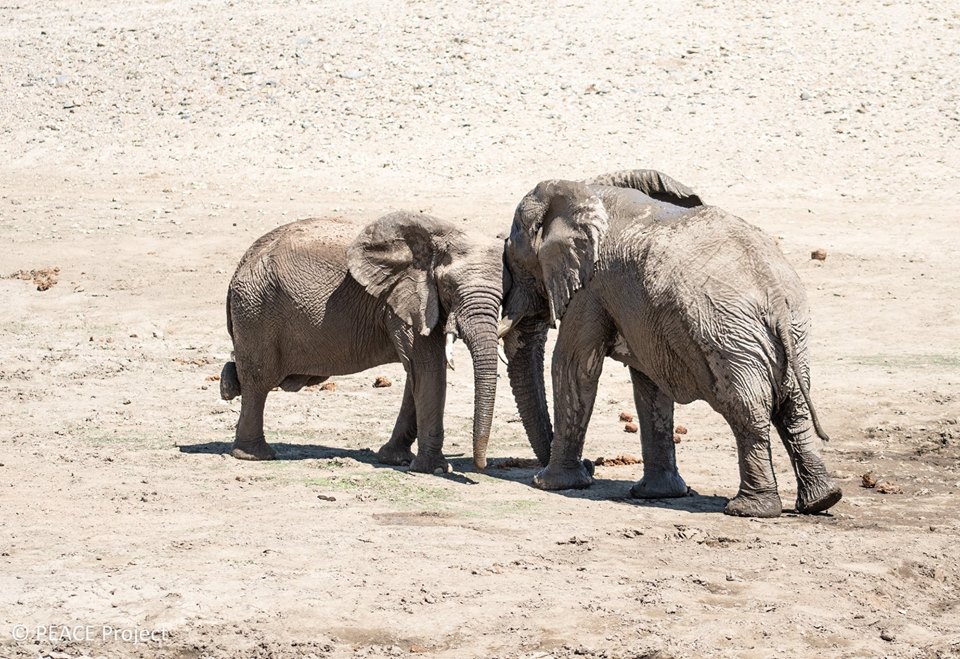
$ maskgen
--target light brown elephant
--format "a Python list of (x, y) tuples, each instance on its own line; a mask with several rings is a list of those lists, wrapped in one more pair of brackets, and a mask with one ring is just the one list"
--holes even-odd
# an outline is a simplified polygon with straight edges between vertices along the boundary
[[(276, 456), (263, 435), (263, 410), (268, 393), (276, 386), (291, 392), (333, 376), (354, 373), (385, 363), (402, 362), (407, 374), (401, 409), (390, 440), (378, 450), (378, 460), (390, 464), (409, 464), (413, 471), (430, 472), (448, 467), (442, 453), (446, 375), (453, 339), (462, 338), (472, 355), (475, 377), (473, 443), (475, 467), (483, 469), (493, 413), (497, 373), (497, 325), (502, 295), (502, 241), (472, 239), (448, 222), (417, 213), (395, 212), (370, 223), (351, 243), (345, 225), (328, 220), (308, 219), (281, 226), (257, 240), (244, 255), (230, 283), (227, 298), (227, 328), (234, 342), (234, 360), (223, 367), (220, 393), (225, 400), (243, 396), (232, 454), (239, 459), (270, 459)], [(418, 440), (418, 455), (411, 454), (413, 440)]]
[[(727, 420), (737, 440), (741, 480), (738, 494), (726, 505), (727, 514), (764, 517), (780, 516), (782, 509), (770, 457), (769, 430), (772, 422), (789, 453), (798, 482), (797, 510), (808, 514), (828, 509), (841, 499), (841, 490), (828, 476), (813, 435), (826, 439), (810, 401), (808, 341), (809, 313), (802, 283), (773, 241), (759, 229), (715, 207), (705, 205), (689, 188), (651, 169), (612, 173), (584, 182), (553, 180), (541, 182), (519, 203), (505, 250), (505, 264), (513, 285), (506, 294), (502, 326), (511, 384), (529, 440), (544, 467), (533, 479), (537, 488), (556, 489), (587, 487), (592, 481), (591, 465), (582, 460), (582, 448), (605, 356), (630, 366), (641, 434), (645, 476), (630, 491), (637, 498), (682, 497), (689, 490), (678, 472), (672, 435), (674, 403), (704, 399)], [(556, 434), (552, 429), (544, 393), (543, 360), (547, 329), (561, 322), (552, 364)]]

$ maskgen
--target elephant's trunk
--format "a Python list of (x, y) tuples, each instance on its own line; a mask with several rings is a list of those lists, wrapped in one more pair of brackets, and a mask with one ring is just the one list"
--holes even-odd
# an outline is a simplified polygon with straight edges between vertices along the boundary
[(548, 328), (547, 322), (526, 318), (514, 325), (511, 331), (504, 336), (506, 353), (509, 359), (508, 374), (511, 386), (521, 419), (529, 441), (540, 463), (545, 466), (549, 463), (553, 431), (546, 398), (544, 382), (544, 354)]
[(482, 292), (475, 292), (464, 297), (463, 303), (456, 317), (459, 331), (463, 340), (471, 354), (474, 371), (474, 402), (473, 447), (474, 464), (477, 470), (483, 470), (486, 466), (486, 455), (492, 423), (497, 383), (498, 347), (497, 327), (499, 312), (499, 301), (495, 296)]

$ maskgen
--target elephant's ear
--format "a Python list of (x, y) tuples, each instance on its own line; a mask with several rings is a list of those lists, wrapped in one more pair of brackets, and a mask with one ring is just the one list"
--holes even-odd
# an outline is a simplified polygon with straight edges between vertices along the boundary
[(538, 264), (549, 306), (552, 325), (561, 319), (574, 293), (588, 283), (599, 255), (600, 246), (608, 228), (608, 216), (600, 198), (581, 182), (550, 180), (542, 182), (520, 202), (515, 215), (513, 232), (521, 249), (519, 255), (521, 260)]
[(690, 208), (704, 205), (699, 195), (687, 186), (658, 171), (650, 169), (638, 169), (636, 170), (624, 170), (605, 174), (583, 181), (588, 185), (608, 186), (635, 189), (654, 199), (683, 207)]
[(439, 320), (439, 295), (434, 268), (448, 251), (449, 243), (460, 233), (452, 225), (429, 216), (405, 212), (395, 212), (382, 217), (366, 227), (347, 249), (349, 274), (373, 296), (385, 298), (387, 303), (397, 316), (421, 335), (428, 335)]

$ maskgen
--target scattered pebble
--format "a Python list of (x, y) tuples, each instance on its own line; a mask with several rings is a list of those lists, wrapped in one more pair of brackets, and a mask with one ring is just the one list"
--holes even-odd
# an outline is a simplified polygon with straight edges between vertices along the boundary
[(324, 501), (335, 502), (336, 498), (332, 496), (324, 495), (317, 495), (317, 499)]
[(827, 251), (820, 249), (818, 249), (811, 252), (811, 259), (813, 260), (824, 261), (827, 257)]
[(629, 422), (624, 425), (624, 432), (631, 433), (637, 433), (639, 428), (637, 424), (633, 422)]
[(323, 391), (335, 392), (337, 389), (337, 384), (334, 382), (327, 382), (320, 385), (320, 390)]
[(861, 486), (865, 488), (874, 488), (877, 484), (877, 479), (872, 472), (867, 472), (861, 476)]
[(625, 411), (621, 411), (619, 415), (619, 420), (625, 423), (629, 423), (634, 421), (634, 415), (630, 413)]
[(378, 376), (374, 382), (373, 385), (374, 388), (384, 388), (392, 386), (392, 382), (387, 378), (383, 376)]
[(896, 638), (894, 634), (887, 630), (882, 630), (880, 634), (881, 639), (887, 642), (893, 642)]
[(688, 433), (688, 429), (685, 426), (681, 425), (677, 425), (674, 432), (677, 434), (683, 435)]
[(679, 434), (674, 434), (672, 438), (674, 443), (677, 444), (681, 443), (682, 439), (681, 435)]

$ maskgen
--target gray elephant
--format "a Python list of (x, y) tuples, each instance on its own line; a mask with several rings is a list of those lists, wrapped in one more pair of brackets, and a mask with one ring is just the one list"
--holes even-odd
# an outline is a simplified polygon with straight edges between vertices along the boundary
[[(741, 480), (738, 494), (726, 504), (726, 514), (774, 518), (783, 511), (770, 456), (769, 430), (772, 421), (790, 456), (798, 483), (797, 510), (804, 513), (822, 512), (841, 500), (841, 489), (828, 477), (810, 426), (826, 441), (810, 400), (807, 341), (809, 314), (801, 282), (772, 240), (755, 227), (715, 207), (705, 206), (689, 188), (651, 169), (613, 173), (583, 182), (552, 180), (542, 182), (519, 203), (505, 250), (505, 264), (511, 279), (500, 328), (509, 361), (508, 374), (526, 432), (543, 468), (533, 480), (542, 489), (582, 488), (592, 484), (591, 465), (580, 458), (605, 356), (629, 366), (640, 427), (645, 475), (630, 491), (637, 498), (683, 497), (689, 491), (677, 469), (673, 439), (673, 403), (704, 399), (727, 420), (737, 440)], [(547, 329), (561, 320), (552, 365), (556, 435), (552, 430), (544, 392), (543, 357)]]
[[(475, 381), (473, 438), (474, 464), (483, 469), (493, 413), (497, 373), (497, 331), (502, 295), (502, 241), (483, 241), (470, 238), (451, 224), (426, 215), (398, 211), (376, 220), (350, 243), (350, 226), (330, 220), (308, 219), (281, 226), (257, 240), (244, 255), (230, 283), (227, 298), (227, 328), (234, 343), (234, 361), (223, 366), (220, 395), (227, 400), (243, 395), (232, 454), (239, 459), (261, 460), (276, 457), (263, 435), (263, 414), (266, 397), (274, 386), (293, 392), (333, 376), (354, 373), (385, 363), (402, 362), (407, 374), (400, 412), (390, 440), (378, 450), (378, 460), (391, 464), (409, 464), (412, 471), (429, 472), (449, 468), (442, 454), (447, 365), (452, 366), (452, 342), (460, 336), (472, 354)], [(413, 440), (418, 440), (418, 455), (411, 454)]]

